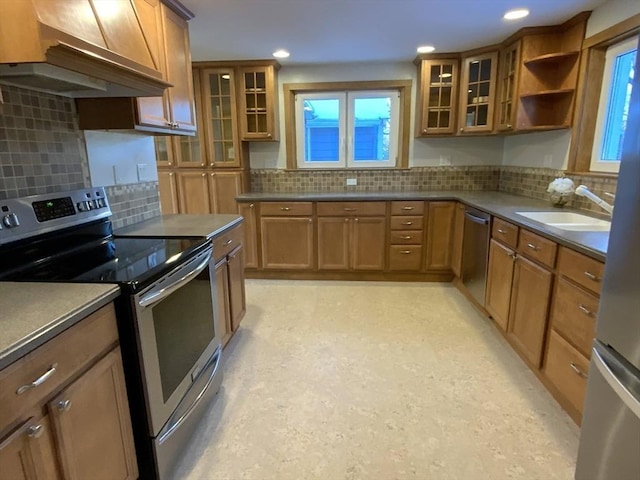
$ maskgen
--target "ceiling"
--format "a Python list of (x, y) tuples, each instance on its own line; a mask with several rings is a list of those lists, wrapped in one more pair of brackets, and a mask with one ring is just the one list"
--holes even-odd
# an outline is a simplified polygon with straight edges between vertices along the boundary
[[(279, 61), (282, 65), (320, 63), (411, 61), (415, 58), (417, 46), (427, 44), (434, 45), (438, 52), (455, 52), (500, 42), (522, 27), (561, 23), (580, 11), (592, 10), (605, 0), (181, 0), (196, 16), (190, 23), (191, 50), (193, 61), (261, 59), (272, 58), (272, 52), (282, 48), (290, 51), (291, 57)], [(532, 13), (522, 20), (508, 21), (501, 18), (506, 11), (518, 7), (528, 7)]]

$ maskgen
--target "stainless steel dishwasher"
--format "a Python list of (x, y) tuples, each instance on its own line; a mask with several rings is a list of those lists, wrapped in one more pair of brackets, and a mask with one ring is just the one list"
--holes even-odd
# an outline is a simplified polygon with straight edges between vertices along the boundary
[(488, 255), (490, 236), (490, 215), (484, 212), (470, 207), (465, 207), (465, 213), (462, 264), (462, 282), (468, 291), (477, 301), (480, 305), (484, 306), (485, 302), (485, 295), (487, 271)]

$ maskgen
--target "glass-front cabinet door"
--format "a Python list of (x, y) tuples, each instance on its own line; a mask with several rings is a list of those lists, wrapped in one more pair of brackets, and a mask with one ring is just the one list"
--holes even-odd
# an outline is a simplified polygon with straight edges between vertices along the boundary
[(199, 71), (194, 69), (193, 73), (194, 95), (195, 101), (197, 130), (195, 136), (183, 136), (173, 139), (174, 144), (175, 162), (177, 166), (199, 168), (205, 167), (207, 163), (206, 153), (204, 149), (203, 133), (202, 129), (203, 125), (200, 101), (200, 84)]
[(421, 111), (417, 136), (445, 134), (451, 134), (455, 132), (455, 117), (458, 91), (459, 63), (458, 59), (445, 59), (443, 60), (422, 60), (420, 68), (421, 89), (420, 94), (420, 105)]
[(240, 120), (242, 127), (242, 140), (261, 140), (270, 141), (278, 139), (277, 111), (277, 88), (276, 69), (274, 65), (265, 66), (248, 66), (239, 68), (240, 82)]
[(493, 130), (493, 110), (495, 95), (498, 52), (488, 53), (463, 59), (464, 71), (461, 87), (460, 102), (459, 133), (487, 132)]
[(497, 105), (498, 110), (497, 115), (497, 129), (501, 131), (509, 131), (514, 129), (515, 121), (517, 92), (516, 92), (520, 59), (520, 41), (511, 45), (501, 51), (500, 58), (499, 89), (499, 101)]
[(201, 80), (202, 84), (203, 116), (203, 126), (206, 130), (209, 149), (209, 165), (213, 167), (241, 167), (240, 151), (237, 147), (239, 143), (238, 137), (237, 120), (235, 108), (234, 68), (208, 68), (202, 70)]

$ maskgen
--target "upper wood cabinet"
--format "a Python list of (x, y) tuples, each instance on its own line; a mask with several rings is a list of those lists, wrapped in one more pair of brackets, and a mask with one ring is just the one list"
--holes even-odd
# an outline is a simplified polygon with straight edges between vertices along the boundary
[(416, 124), (416, 136), (451, 134), (455, 132), (459, 76), (459, 58), (448, 59), (437, 59), (421, 60), (418, 65), (419, 69), (419, 85)]
[(414, 62), (418, 67), (419, 89), (416, 108), (416, 136), (510, 133), (558, 129), (571, 127), (578, 79), (581, 50), (589, 12), (582, 12), (561, 25), (523, 28), (499, 44), (483, 47), (467, 52), (419, 55)]
[(546, 130), (571, 127), (572, 123), (574, 102), (578, 79), (580, 54), (586, 28), (588, 13), (576, 16), (561, 26), (537, 34), (525, 35), (522, 39), (522, 51), (521, 56), (522, 66), (519, 77), (518, 94), (519, 99), (516, 124), (518, 130)]
[(519, 40), (514, 43), (502, 49), (500, 53), (499, 63), (498, 88), (498, 99), (496, 103), (496, 118), (497, 130), (502, 131), (512, 131), (516, 124), (517, 102), (518, 102), (517, 91), (520, 66), (520, 49), (521, 41)]
[(84, 129), (131, 129), (153, 133), (184, 135), (193, 135), (196, 130), (196, 110), (194, 101), (188, 28), (187, 20), (191, 18), (190, 13), (176, 2), (172, 0), (171, 4), (180, 10), (180, 14), (159, 0), (134, 0), (135, 8), (143, 30), (145, 41), (149, 45), (153, 61), (157, 62), (165, 80), (171, 84), (160, 97), (78, 99), (79, 128)]
[(279, 139), (278, 112), (278, 94), (277, 71), (279, 67), (278, 62), (266, 62), (260, 65), (248, 65), (239, 67), (238, 72), (240, 117), (241, 131), (241, 139), (248, 141), (274, 141)]
[(463, 72), (461, 85), (460, 104), (458, 123), (460, 133), (491, 132), (493, 128), (493, 115), (495, 99), (498, 56), (497, 51), (488, 53), (462, 58)]
[(200, 71), (202, 104), (203, 115), (202, 120), (202, 125), (207, 138), (208, 156), (209, 165), (213, 167), (240, 167), (242, 163), (242, 150), (239, 143), (235, 85), (235, 70), (231, 67), (224, 68), (205, 68)]

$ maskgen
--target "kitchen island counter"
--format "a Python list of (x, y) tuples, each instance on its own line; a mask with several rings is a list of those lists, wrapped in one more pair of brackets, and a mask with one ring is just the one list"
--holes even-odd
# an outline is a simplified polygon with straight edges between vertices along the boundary
[[(600, 261), (605, 262), (609, 236), (609, 232), (595, 231), (572, 231), (562, 230), (527, 218), (517, 214), (518, 211), (567, 211), (584, 212), (562, 208), (554, 208), (547, 201), (493, 191), (421, 191), (387, 192), (335, 192), (303, 193), (246, 193), (237, 197), (237, 202), (301, 201), (312, 202), (335, 201), (399, 201), (418, 200), (437, 201), (454, 200), (479, 209), (530, 230)], [(590, 216), (607, 219), (609, 217), (588, 212)]]
[(211, 239), (227, 231), (242, 222), (242, 216), (231, 214), (167, 214), (156, 217), (116, 230), (115, 235), (129, 236), (168, 237), (203, 237)]
[(38, 347), (116, 298), (121, 293), (118, 285), (103, 284), (49, 283), (11, 282), (0, 282), (0, 370)]

